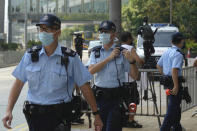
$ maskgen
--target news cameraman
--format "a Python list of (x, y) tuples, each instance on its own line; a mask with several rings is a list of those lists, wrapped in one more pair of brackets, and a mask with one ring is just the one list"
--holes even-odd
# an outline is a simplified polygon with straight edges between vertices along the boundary
[[(134, 103), (137, 105), (138, 105), (139, 103), (139, 93), (137, 88), (137, 84), (135, 80), (131, 77), (130, 77), (128, 72), (125, 72), (125, 84), (127, 92), (129, 92), (128, 97), (129, 98), (125, 100), (128, 107), (129, 107), (129, 104)], [(134, 47), (133, 38), (130, 32), (122, 32), (121, 37), (122, 47), (126, 48), (131, 54), (134, 58), (136, 62), (140, 65), (144, 63), (144, 60), (142, 59), (138, 56)], [(134, 115), (129, 115), (129, 119), (125, 121), (124, 120), (123, 126), (127, 127), (136, 128), (142, 128), (142, 125), (138, 123), (138, 122), (134, 120)], [(133, 113), (136, 113), (137, 109), (137, 106), (136, 107), (136, 108)], [(122, 117), (127, 117), (128, 119), (128, 116), (124, 116)]]
[(170, 131), (171, 127), (173, 127), (173, 130), (178, 131), (182, 131), (182, 128), (180, 123), (181, 117), (181, 108), (180, 106), (182, 98), (181, 92), (182, 90), (181, 79), (182, 73), (182, 69), (184, 57), (181, 51), (181, 50), (184, 46), (185, 40), (184, 36), (180, 33), (175, 33), (172, 37), (172, 47), (169, 49), (162, 55), (157, 64), (157, 67), (160, 73), (163, 75), (162, 80), (164, 84), (164, 88), (167, 88), (171, 90), (168, 99), (168, 107), (167, 112), (162, 125), (160, 129), (160, 131)]
[(83, 47), (84, 39), (82, 38), (82, 34), (73, 34), (77, 36), (76, 37), (74, 41), (75, 41), (75, 48), (77, 53), (80, 57), (81, 61), (82, 59)]

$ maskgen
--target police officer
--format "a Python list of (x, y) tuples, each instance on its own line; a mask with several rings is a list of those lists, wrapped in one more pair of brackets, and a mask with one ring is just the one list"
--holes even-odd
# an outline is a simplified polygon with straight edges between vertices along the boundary
[(80, 57), (81, 61), (82, 60), (82, 56), (83, 46), (84, 39), (82, 38), (82, 34), (76, 34), (75, 43), (75, 47), (76, 51)]
[(125, 80), (125, 72), (129, 72), (129, 73), (133, 78), (137, 78), (138, 72), (133, 58), (128, 50), (124, 50), (120, 51), (121, 49), (120, 47), (113, 43), (116, 35), (116, 27), (114, 23), (110, 21), (104, 21), (100, 24), (99, 31), (99, 38), (102, 43), (102, 46), (95, 47), (91, 53), (89, 63), (88, 61), (89, 69), (89, 70), (91, 74), (95, 74), (95, 82), (94, 91), (96, 96), (98, 106), (100, 111), (100, 115), (104, 125), (102, 131), (122, 131), (121, 115), (119, 105), (119, 97), (120, 91), (122, 84)]
[[(127, 89), (130, 94), (129, 93), (129, 97), (126, 101), (126, 102), (129, 107), (129, 104), (134, 103), (137, 105), (139, 104), (139, 93), (137, 88), (137, 84), (135, 80), (131, 77), (130, 77), (128, 72), (125, 72), (125, 85), (127, 85), (128, 89)], [(121, 37), (122, 47), (123, 47), (130, 51), (135, 60), (139, 65), (144, 63), (144, 60), (142, 59), (138, 56), (134, 47), (133, 38), (130, 32), (123, 32), (122, 31), (120, 39)], [(129, 120), (124, 123), (123, 123), (125, 127), (138, 128), (142, 128), (142, 125), (138, 123), (138, 122), (134, 120), (134, 115), (129, 115)], [(136, 109), (133, 113), (136, 113), (137, 109), (137, 106)]]
[(167, 88), (171, 90), (170, 93), (171, 94), (168, 98), (168, 107), (166, 115), (162, 125), (160, 129), (162, 131), (170, 131), (171, 127), (173, 127), (173, 130), (176, 131), (182, 131), (182, 128), (180, 123), (181, 117), (181, 106), (180, 108), (181, 100), (181, 93), (182, 88), (181, 84), (179, 80), (180, 76), (182, 76), (182, 68), (184, 57), (182, 53), (181, 54), (181, 50), (184, 46), (185, 41), (183, 35), (180, 33), (175, 33), (172, 37), (172, 47), (169, 49), (162, 55), (157, 64), (157, 67), (160, 73), (164, 75), (164, 76), (172, 79), (173, 83), (168, 86)]
[[(61, 117), (62, 114), (58, 114), (61, 110), (64, 113), (71, 114), (70, 109), (71, 105), (70, 102), (72, 99), (72, 93), (75, 83), (79, 86), (83, 94), (87, 101), (90, 105), (93, 111), (95, 116), (95, 120), (94, 125), (96, 130), (100, 131), (102, 127), (102, 122), (99, 116), (95, 100), (92, 91), (90, 87), (87, 83), (92, 77), (88, 71), (83, 65), (78, 57), (75, 52), (67, 48), (66, 47), (62, 48), (58, 43), (58, 38), (61, 33), (61, 22), (59, 18), (51, 14), (47, 14), (42, 17), (37, 25), (39, 32), (39, 38), (42, 43), (42, 47), (39, 51), (32, 53), (31, 52), (39, 49), (35, 47), (30, 51), (25, 53), (21, 61), (12, 74), (16, 79), (10, 92), (6, 114), (2, 121), (3, 121), (4, 127), (11, 129), (12, 113), (15, 104), (26, 81), (28, 82), (29, 86), (27, 97), (27, 102), (26, 100), (25, 105), (24, 111), (30, 131), (59, 131), (58, 128), (65, 130), (67, 129), (61, 127), (63, 121)], [(36, 52), (38, 57), (36, 59)], [(67, 62), (67, 65), (63, 64)], [(63, 49), (65, 49), (64, 53)]]

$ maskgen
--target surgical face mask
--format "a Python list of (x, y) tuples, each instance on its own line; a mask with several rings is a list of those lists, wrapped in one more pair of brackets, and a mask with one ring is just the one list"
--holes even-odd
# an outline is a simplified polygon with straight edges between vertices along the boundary
[(39, 34), (39, 38), (42, 43), (43, 46), (47, 46), (50, 45), (53, 41), (54, 43), (53, 33), (40, 32)]
[(110, 34), (108, 33), (101, 33), (103, 34), (99, 34), (99, 38), (103, 45), (108, 44), (109, 43), (111, 39), (110, 38)]

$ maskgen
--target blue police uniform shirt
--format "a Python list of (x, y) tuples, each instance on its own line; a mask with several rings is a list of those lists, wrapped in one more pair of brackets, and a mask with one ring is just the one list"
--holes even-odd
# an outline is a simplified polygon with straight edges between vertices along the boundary
[(182, 76), (182, 72), (183, 60), (184, 59), (182, 54), (176, 50), (181, 50), (181, 49), (174, 45), (164, 53), (159, 60), (157, 64), (164, 69), (163, 70), (164, 75), (172, 76), (172, 68), (177, 68), (178, 70), (178, 75), (181, 76)]
[(74, 83), (75, 83), (80, 87), (90, 80), (92, 77), (87, 68), (86, 69), (80, 60), (77, 55), (74, 57), (69, 57), (69, 62), (67, 72), (64, 65), (61, 65), (61, 58), (62, 54), (61, 47), (62, 46), (58, 45), (55, 51), (51, 56), (47, 56), (44, 48), (43, 47), (39, 53), (39, 61), (37, 62), (32, 62), (31, 59), (31, 54), (26, 52), (19, 64), (16, 68), (12, 74), (15, 77), (22, 81), (24, 84), (27, 80), (28, 81), (29, 89), (28, 88), (27, 100), (34, 104), (47, 105), (56, 104), (62, 102), (67, 102), (71, 101), (72, 94), (74, 87)]
[[(125, 82), (125, 72), (130, 72), (130, 65), (128, 61), (121, 53), (117, 58), (112, 60), (105, 65), (99, 72), (95, 73), (95, 77), (94, 84), (99, 87), (104, 88), (115, 88), (119, 87), (119, 83), (117, 79), (118, 78), (119, 78), (121, 83), (124, 82)], [(91, 53), (90, 58), (87, 64), (89, 66), (98, 63), (102, 61), (108, 57), (109, 57), (111, 53), (115, 47), (115, 44), (113, 44), (113, 45), (109, 50), (105, 50), (103, 46), (100, 51), (100, 56), (99, 58), (95, 58), (95, 53), (93, 50)], [(117, 73), (116, 66), (117, 65), (118, 72), (118, 76)], [(116, 64), (115, 62), (116, 60)]]

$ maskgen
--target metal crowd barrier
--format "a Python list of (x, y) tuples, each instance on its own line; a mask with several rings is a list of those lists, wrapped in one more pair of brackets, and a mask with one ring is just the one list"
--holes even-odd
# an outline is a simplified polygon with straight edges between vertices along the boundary
[[(137, 111), (136, 115), (143, 116), (153, 116), (157, 117), (158, 123), (160, 127), (161, 125), (160, 117), (164, 117), (166, 113), (168, 101), (167, 102), (167, 97), (164, 89), (162, 85), (160, 85), (159, 78), (159, 73), (157, 69), (141, 69), (139, 70), (141, 73), (141, 80), (138, 82), (140, 95), (140, 103), (138, 107), (138, 111)], [(184, 112), (196, 106), (197, 106), (197, 68), (195, 67), (187, 67), (183, 68), (183, 76), (187, 82), (183, 83), (183, 87), (188, 87), (188, 90), (192, 100), (192, 103), (188, 104), (183, 100), (181, 105), (182, 107), (182, 112)], [(143, 98), (144, 92), (142, 91), (146, 89), (147, 86), (148, 94), (148, 100), (145, 101)], [(196, 110), (193, 115), (193, 116), (197, 114), (197, 110)]]
[(182, 101), (182, 112), (184, 112), (196, 106), (197, 106), (197, 68), (195, 67), (185, 67), (187, 68), (183, 68), (183, 75), (186, 80), (186, 81), (183, 85), (184, 87), (188, 87), (188, 90), (190, 95), (192, 99), (192, 103), (188, 104), (187, 105), (185, 101)]
[[(159, 79), (160, 75), (157, 69), (140, 69), (141, 77), (140, 81), (138, 81), (138, 88), (140, 96), (140, 104), (138, 105), (138, 109), (136, 113), (136, 115), (141, 116), (153, 116), (157, 117), (158, 122), (159, 126), (161, 126), (161, 122), (160, 117), (164, 117), (166, 112), (167, 97), (163, 88), (160, 84)], [(143, 91), (147, 90), (147, 94)]]

